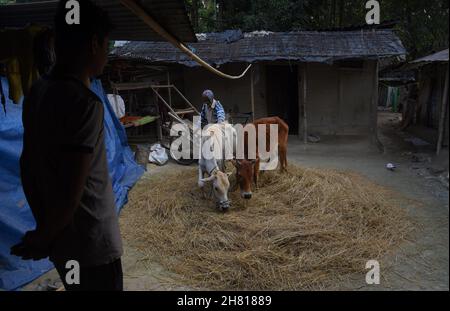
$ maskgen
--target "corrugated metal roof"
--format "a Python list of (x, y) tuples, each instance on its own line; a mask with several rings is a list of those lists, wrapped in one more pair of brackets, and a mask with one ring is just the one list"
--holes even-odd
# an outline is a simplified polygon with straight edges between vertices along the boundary
[(412, 64), (426, 63), (439, 62), (448, 62), (449, 58), (449, 49), (447, 49), (418, 59), (417, 59), (410, 62)]
[[(230, 42), (222, 42), (217, 40), (217, 34), (212, 35), (210, 40), (203, 33), (197, 43), (188, 44), (191, 50), (209, 63), (218, 65), (230, 62), (251, 62), (269, 60), (287, 60), (311, 62), (321, 62), (330, 63), (336, 60), (379, 58), (405, 55), (406, 51), (399, 38), (390, 30), (367, 30), (339, 32), (334, 31), (324, 32), (309, 31), (278, 33), (262, 31), (243, 34), (243, 38)], [(124, 46), (115, 48), (112, 52), (112, 56), (119, 57), (143, 59), (153, 62), (178, 63), (190, 66), (197, 66), (195, 62), (169, 44), (162, 42), (130, 42)]]
[[(196, 38), (185, 7), (183, 0), (140, 0), (142, 7), (158, 22), (168, 31), (181, 41), (186, 42), (195, 42)], [(116, 28), (111, 35), (111, 40), (155, 41), (165, 41), (149, 27), (117, 0), (92, 0), (107, 10)], [(22, 27), (30, 23), (34, 23), (49, 26), (53, 26), (53, 18), (58, 1), (34, 1), (30, 3), (21, 3), (6, 5), (0, 5), (0, 27)]]

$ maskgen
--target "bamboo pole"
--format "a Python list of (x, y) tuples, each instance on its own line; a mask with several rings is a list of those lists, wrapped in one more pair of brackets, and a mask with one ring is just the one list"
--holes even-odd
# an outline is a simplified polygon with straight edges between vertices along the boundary
[(252, 65), (250, 64), (243, 72), (243, 73), (237, 76), (228, 75), (216, 69), (207, 63), (194, 53), (187, 47), (177, 39), (173, 35), (168, 32), (151, 17), (139, 4), (132, 0), (120, 0), (122, 4), (126, 7), (137, 16), (157, 33), (177, 48), (187, 55), (192, 59), (211, 72), (224, 78), (233, 79), (239, 79), (243, 77)]
[(438, 140), (437, 145), (436, 154), (439, 155), (442, 147), (443, 136), (445, 125), (445, 121), (447, 113), (448, 99), (449, 77), (449, 69), (448, 64), (447, 62), (447, 66), (446, 75), (444, 89), (442, 100), (440, 116)]
[(252, 117), (252, 121), (256, 120), (255, 119), (255, 109), (254, 92), (254, 70), (252, 69), (250, 73), (251, 95), (251, 101)]
[(172, 87), (183, 99), (184, 100), (190, 105), (190, 107), (194, 109), (197, 114), (201, 114), (200, 113), (195, 107), (181, 92), (178, 88), (175, 87), (177, 86), (172, 85)]
[[(163, 125), (162, 122), (161, 118), (158, 118), (157, 121), (157, 134), (159, 142), (161, 142), (161, 144), (163, 144), (162, 139), (163, 139), (162, 126)], [(158, 115), (161, 116), (160, 108), (159, 105), (158, 96), (155, 96), (156, 108)], [(156, 95), (158, 95), (158, 91), (153, 89)]]
[(166, 88), (175, 90), (190, 107), (198, 114), (200, 114), (200, 113), (184, 95), (179, 90), (175, 85), (156, 85), (151, 83), (153, 82), (141, 82), (119, 83), (112, 83), (111, 81), (111, 86), (115, 91), (128, 90), (134, 90), (151, 88), (155, 91), (162, 88)]
[(163, 97), (159, 94), (156, 88), (152, 88), (152, 89), (155, 93), (157, 96), (171, 112), (176, 115), (176, 113)]

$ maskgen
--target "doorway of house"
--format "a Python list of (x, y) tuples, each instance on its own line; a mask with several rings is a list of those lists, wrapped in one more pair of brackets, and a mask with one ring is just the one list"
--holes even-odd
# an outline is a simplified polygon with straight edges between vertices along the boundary
[(298, 135), (299, 120), (298, 95), (298, 69), (296, 65), (288, 66), (290, 65), (268, 65), (266, 77), (267, 85), (267, 102), (268, 116), (277, 116), (283, 119), (289, 126), (289, 134), (294, 135)]

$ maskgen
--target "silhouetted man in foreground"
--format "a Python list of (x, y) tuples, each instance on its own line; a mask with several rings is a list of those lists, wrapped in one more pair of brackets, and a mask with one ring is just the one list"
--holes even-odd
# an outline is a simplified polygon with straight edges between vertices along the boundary
[[(64, 0), (59, 3), (55, 19), (55, 43), (56, 63), (50, 73), (34, 84), (24, 102), (23, 116), (24, 134), (24, 146), (20, 162), (23, 188), (37, 224), (36, 229), (25, 234), (21, 243), (12, 248), (12, 253), (26, 259), (36, 260), (50, 256), (67, 290), (123, 290), (123, 281), (121, 261), (122, 247), (112, 187), (108, 172), (104, 140), (104, 114), (102, 101), (90, 90), (90, 78), (101, 74), (107, 61), (108, 49), (108, 35), (112, 28), (110, 20), (105, 12), (88, 0), (80, 0), (80, 24), (67, 25), (66, 20), (67, 9)], [(80, 264), (79, 284), (69, 284), (77, 278), (65, 278), (72, 265), (65, 266), (71, 259)]]

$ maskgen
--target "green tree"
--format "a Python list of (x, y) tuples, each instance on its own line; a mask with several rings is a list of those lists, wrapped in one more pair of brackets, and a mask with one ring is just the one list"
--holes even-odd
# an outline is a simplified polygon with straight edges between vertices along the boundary
[[(366, 12), (365, 6), (366, 0), (249, 0), (245, 1), (237, 0), (187, 0), (187, 2), (195, 32), (206, 32), (221, 31), (227, 29), (241, 29), (245, 31), (261, 30), (280, 31), (303, 30), (308, 29), (312, 30), (364, 25)], [(408, 50), (410, 58), (418, 57), (434, 51), (448, 47), (448, 26), (449, 4), (448, 0), (379, 0), (381, 9), (381, 21), (389, 21), (394, 20), (398, 22), (395, 29)]]

